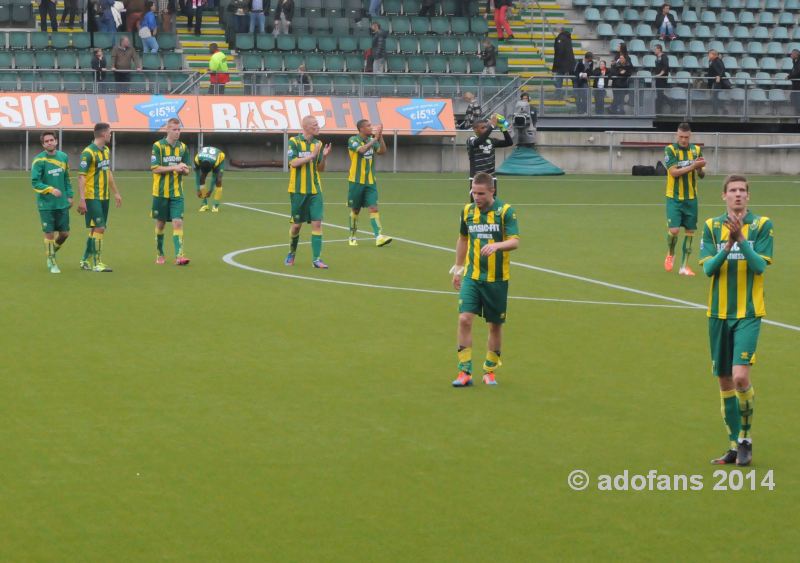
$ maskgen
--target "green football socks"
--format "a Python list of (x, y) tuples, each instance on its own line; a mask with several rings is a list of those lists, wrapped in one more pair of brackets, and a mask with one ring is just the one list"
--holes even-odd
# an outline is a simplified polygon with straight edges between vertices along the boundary
[(87, 240), (85, 251), (83, 255), (83, 261), (87, 261), (93, 256), (94, 252), (94, 240), (91, 233)]
[(673, 235), (669, 232), (667, 233), (668, 251), (669, 255), (672, 256), (675, 254), (675, 248), (677, 243), (678, 235)]
[(379, 212), (370, 212), (370, 221), (373, 231), (375, 237), (377, 237), (382, 233), (382, 228), (380, 220), (380, 216)]
[(686, 267), (689, 257), (692, 251), (692, 246), (694, 234), (685, 234), (683, 241), (682, 250), (682, 255), (681, 268)]
[(321, 231), (312, 231), (311, 239), (312, 253), (312, 260), (316, 261), (320, 258), (322, 250), (322, 244), (323, 240)]
[(173, 245), (174, 243), (176, 257), (180, 257), (183, 256), (183, 231), (182, 227), (180, 228), (173, 228)]
[(156, 235), (157, 252), (159, 256), (164, 256), (164, 229), (156, 227), (155, 231)]
[(751, 384), (746, 390), (735, 390), (736, 397), (738, 401), (738, 409), (740, 413), (741, 421), (741, 428), (738, 435), (739, 440), (751, 440), (750, 433), (754, 407), (754, 390)]
[(459, 347), (457, 354), (458, 360), (458, 369), (460, 372), (464, 372), (471, 375), (472, 369), (472, 347)]
[(720, 390), (721, 410), (722, 415), (730, 441), (730, 449), (737, 449), (737, 440), (741, 427), (741, 417), (739, 409), (739, 403), (734, 390), (724, 391)]
[(94, 259), (94, 265), (102, 263), (102, 259), (103, 241), (104, 233), (94, 232), (92, 235), (93, 240), (94, 252), (93, 251)]

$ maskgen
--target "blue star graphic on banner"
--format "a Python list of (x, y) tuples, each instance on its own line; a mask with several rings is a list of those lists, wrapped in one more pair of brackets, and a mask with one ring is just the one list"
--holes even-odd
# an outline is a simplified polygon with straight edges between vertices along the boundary
[(411, 132), (415, 135), (427, 128), (435, 130), (445, 130), (444, 126), (439, 117), (440, 114), (445, 106), (445, 102), (435, 102), (422, 99), (412, 99), (408, 105), (397, 108), (396, 111), (401, 115), (409, 120)]
[(134, 106), (136, 110), (148, 118), (148, 125), (150, 129), (154, 131), (159, 129), (165, 125), (170, 118), (179, 118), (179, 113), (186, 102), (182, 99), (168, 99), (163, 96), (157, 95), (153, 95), (149, 101)]

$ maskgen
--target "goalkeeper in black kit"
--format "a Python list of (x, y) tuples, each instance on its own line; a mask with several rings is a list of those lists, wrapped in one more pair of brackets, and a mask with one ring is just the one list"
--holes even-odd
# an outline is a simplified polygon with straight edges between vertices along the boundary
[[(497, 192), (497, 181), (495, 177), (495, 148), (513, 147), (513, 140), (508, 131), (508, 121), (502, 116), (495, 114), (489, 119), (479, 119), (473, 125), (473, 130), (475, 134), (468, 139), (467, 146), (470, 169), (469, 185), (471, 190), (473, 177), (479, 172), (483, 172), (492, 176), (495, 189), (495, 197)], [(503, 139), (492, 138), (491, 135), (498, 127), (503, 134)]]

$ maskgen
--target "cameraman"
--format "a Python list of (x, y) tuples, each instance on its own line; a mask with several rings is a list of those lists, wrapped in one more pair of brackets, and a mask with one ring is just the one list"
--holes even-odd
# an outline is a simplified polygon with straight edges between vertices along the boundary
[[(470, 168), (469, 186), (471, 190), (473, 176), (479, 172), (489, 173), (494, 179), (494, 186), (497, 191), (497, 181), (494, 177), (495, 169), (495, 149), (513, 146), (513, 140), (508, 131), (508, 126), (505, 119), (495, 114), (490, 120), (478, 119), (473, 125), (474, 136), (470, 137), (467, 142), (467, 146)], [(490, 137), (491, 133), (498, 127), (498, 121), (504, 138), (502, 140)]]

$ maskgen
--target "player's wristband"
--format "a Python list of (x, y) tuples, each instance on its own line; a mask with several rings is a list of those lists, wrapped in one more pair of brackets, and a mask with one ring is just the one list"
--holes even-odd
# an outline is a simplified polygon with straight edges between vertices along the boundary
[(457, 275), (459, 276), (463, 275), (464, 270), (464, 266), (459, 266), (455, 265), (450, 269), (449, 273), (453, 275)]

